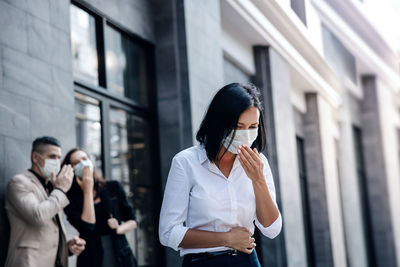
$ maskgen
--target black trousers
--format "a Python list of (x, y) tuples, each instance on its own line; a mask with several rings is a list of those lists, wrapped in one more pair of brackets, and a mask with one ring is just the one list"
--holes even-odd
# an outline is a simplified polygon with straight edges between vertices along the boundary
[(193, 258), (188, 255), (184, 257), (182, 267), (261, 267), (257, 255), (256, 250), (254, 250), (250, 255), (246, 254), (230, 255), (223, 255), (208, 257), (203, 257), (194, 261), (192, 260)]

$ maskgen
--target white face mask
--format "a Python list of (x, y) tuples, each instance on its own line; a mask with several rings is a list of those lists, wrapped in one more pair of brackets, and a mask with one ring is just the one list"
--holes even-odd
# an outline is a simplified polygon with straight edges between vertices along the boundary
[[(249, 147), (251, 147), (251, 146), (256, 139), (258, 135), (258, 128), (254, 129), (248, 130), (236, 130), (235, 137), (233, 138), (234, 129), (232, 131), (223, 142), (224, 145), (231, 153), (238, 154), (238, 149), (240, 145), (245, 145)], [(229, 147), (229, 144), (232, 139), (232, 142)]]
[(83, 172), (85, 167), (89, 167), (91, 173), (92, 172), (94, 168), (92, 163), (91, 160), (87, 159), (86, 160), (82, 160), (77, 164), (73, 167), (75, 175), (81, 179), (82, 179), (83, 175)]
[(42, 167), (38, 164), (40, 170), (42, 175), (46, 178), (48, 178), (51, 182), (52, 177), (52, 173), (54, 173), (54, 175), (57, 175), (60, 170), (60, 160), (58, 159), (51, 159), (47, 158), (46, 157), (44, 166)]

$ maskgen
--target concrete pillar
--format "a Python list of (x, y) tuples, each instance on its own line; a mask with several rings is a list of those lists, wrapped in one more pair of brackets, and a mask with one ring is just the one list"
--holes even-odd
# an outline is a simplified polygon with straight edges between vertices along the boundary
[(288, 63), (273, 49), (265, 47), (257, 47), (254, 49), (257, 65), (257, 74), (267, 73), (265, 69), (263, 72), (261, 61), (270, 60), (265, 63), (269, 65), (270, 73), (269, 81), (270, 85), (268, 89), (264, 87), (263, 91), (265, 111), (270, 118), (269, 126), (274, 128), (267, 128), (267, 132), (270, 132), (276, 136), (270, 139), (275, 139), (275, 148), (278, 153), (274, 162), (277, 175), (274, 172), (275, 183), (279, 179), (280, 206), (283, 218), (283, 225), (284, 241), (287, 260), (287, 266), (307, 266), (303, 219), (302, 209), (296, 145), (295, 121), (293, 109), (291, 101), (290, 71)]
[(381, 109), (380, 104), (385, 104), (379, 102), (379, 95), (376, 78), (375, 76), (365, 76), (361, 78), (364, 95), (362, 102), (362, 111), (361, 115), (363, 136), (363, 141), (364, 155), (366, 170), (366, 180), (367, 194), (372, 234), (372, 239), (374, 251), (374, 260), (373, 265), (380, 267), (392, 267), (396, 266), (396, 259), (394, 237), (389, 202), (387, 179), (387, 167), (385, 164), (385, 156), (383, 144)]
[(340, 132), (340, 139), (338, 151), (339, 167), (340, 190), (342, 200), (343, 218), (349, 263), (353, 267), (364, 267), (368, 266), (367, 243), (367, 239), (364, 233), (366, 233), (365, 224), (363, 214), (363, 205), (360, 193), (362, 189), (357, 172), (356, 156), (353, 132), (353, 124), (356, 123), (352, 118), (352, 112), (359, 113), (351, 109), (354, 105), (349, 94), (344, 94), (340, 118), (341, 123)]
[(324, 172), (325, 186), (326, 195), (328, 210), (332, 249), (333, 260), (334, 266), (341, 267), (347, 266), (346, 251), (346, 245), (344, 235), (342, 209), (342, 204), (340, 194), (340, 186), (338, 174), (337, 153), (337, 146), (338, 130), (337, 123), (335, 119), (335, 111), (331, 105), (323, 98), (317, 96), (318, 109), (322, 152), (322, 156)]
[[(267, 156), (274, 178), (277, 197), (277, 202), (282, 214), (284, 223), (284, 229), (278, 237), (273, 240), (268, 239), (258, 234), (259, 244), (258, 252), (259, 250), (262, 265), (269, 266), (287, 266), (287, 261), (285, 243), (285, 235), (286, 223), (284, 206), (282, 208), (282, 198), (280, 182), (280, 176), (278, 164), (277, 146), (276, 119), (274, 113), (274, 95), (275, 91), (273, 86), (277, 84), (272, 82), (278, 72), (274, 70), (274, 77), (272, 77), (272, 68), (273, 64), (271, 58), (270, 47), (258, 46), (254, 48), (254, 53), (256, 69), (256, 74), (254, 78), (254, 83), (261, 91), (264, 109), (265, 124), (267, 136), (267, 150), (262, 152)], [(294, 133), (291, 138), (294, 139)]]
[(307, 175), (307, 183), (309, 195), (309, 203), (312, 238), (313, 242), (315, 265), (317, 267), (334, 267), (331, 239), (326, 191), (324, 167), (320, 120), (319, 96), (314, 93), (308, 93), (306, 97), (307, 112), (304, 118), (305, 152)]
[(396, 101), (392, 89), (378, 79), (377, 81), (378, 95), (377, 99), (379, 104), (381, 122), (384, 157), (387, 177), (387, 183), (391, 220), (392, 218), (393, 236), (395, 244), (395, 250), (398, 266), (400, 263), (400, 211), (399, 207), (400, 191), (400, 161), (398, 132), (396, 124), (396, 118), (400, 115)]
[[(185, 148), (189, 147), (193, 144), (192, 133), (191, 99), (189, 88), (189, 76), (187, 57), (186, 29), (184, 4), (184, 0), (159, 0), (154, 4), (155, 30), (155, 37), (157, 45), (155, 50), (156, 58), (157, 86), (158, 92), (157, 97), (158, 104), (160, 160), (162, 183), (162, 191), (163, 193), (171, 162), (174, 155)], [(181, 266), (182, 259), (179, 257), (179, 253), (169, 248), (165, 248), (167, 267), (177, 266)]]

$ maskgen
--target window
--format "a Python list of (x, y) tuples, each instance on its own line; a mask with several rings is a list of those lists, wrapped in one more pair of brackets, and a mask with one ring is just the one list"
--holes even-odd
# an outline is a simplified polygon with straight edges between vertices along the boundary
[(302, 137), (296, 136), (297, 151), (297, 155), (299, 171), (299, 175), (301, 192), (301, 196), (303, 211), (303, 220), (306, 243), (307, 260), (308, 262), (307, 266), (311, 267), (315, 266), (314, 259), (314, 252), (312, 239), (311, 216), (309, 208), (309, 201), (307, 180), (306, 163), (305, 155), (304, 140)]
[(92, 156), (96, 166), (98, 170), (103, 171), (103, 166), (101, 156), (101, 152), (102, 148), (101, 143), (101, 118), (100, 110), (99, 101), (93, 98), (83, 95), (84, 94), (75, 93), (75, 106), (76, 128), (77, 146), (84, 149)]
[(147, 85), (147, 61), (145, 49), (122, 34), (118, 30), (108, 25), (105, 28), (106, 71), (108, 87), (116, 93), (127, 97), (143, 105), (147, 105), (147, 98), (146, 91), (148, 90)]
[(127, 33), (116, 27), (111, 22), (96, 14), (85, 9), (78, 4), (70, 6), (72, 61), (75, 81), (86, 85), (98, 87), (106, 90), (112, 95), (129, 99), (136, 105), (145, 107), (149, 107), (150, 103), (151, 84), (149, 82), (148, 72), (151, 66), (151, 52), (148, 44), (139, 38)]
[(95, 18), (84, 11), (73, 5), (70, 6), (71, 22), (71, 42), (73, 62), (73, 69), (74, 77), (81, 79), (95, 85), (98, 85), (98, 68), (97, 51), (95, 31)]
[(291, 0), (291, 7), (292, 9), (303, 23), (303, 24), (307, 26), (306, 15), (306, 11), (305, 4), (304, 0)]
[(153, 46), (125, 30), (115, 26), (109, 19), (73, 1), (70, 8), (71, 24), (71, 38), (73, 54), (72, 60), (74, 68), (76, 132), (78, 145), (89, 152), (106, 179), (111, 179), (120, 181), (134, 207), (138, 228), (126, 235), (137, 260), (139, 266), (163, 266), (163, 251), (157, 237), (158, 214), (161, 192), (160, 184), (157, 180), (159, 176), (157, 145), (157, 120), (155, 106), (151, 97), (154, 93), (154, 86), (148, 74), (153, 71), (151, 62), (153, 50)]

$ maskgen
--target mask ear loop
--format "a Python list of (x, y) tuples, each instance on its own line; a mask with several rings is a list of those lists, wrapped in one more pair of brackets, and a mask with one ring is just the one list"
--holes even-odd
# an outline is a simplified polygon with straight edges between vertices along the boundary
[[(221, 156), (218, 160), (219, 161), (225, 154), (228, 150), (232, 143), (236, 134), (236, 128), (232, 128), (234, 129), (230, 130), (228, 134), (224, 137), (223, 142), (221, 142), (221, 147), (224, 147), (225, 149), (224, 153)], [(226, 146), (228, 147), (225, 147), (224, 142), (228, 137), (232, 132), (232, 137), (228, 145)]]
[[(43, 156), (39, 153), (35, 151), (38, 156), (45, 162), (45, 160)], [(39, 168), (40, 170), (42, 168), (39, 163), (35, 163)]]

